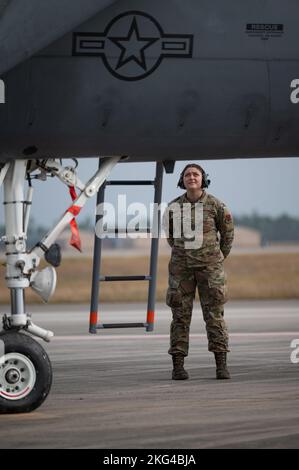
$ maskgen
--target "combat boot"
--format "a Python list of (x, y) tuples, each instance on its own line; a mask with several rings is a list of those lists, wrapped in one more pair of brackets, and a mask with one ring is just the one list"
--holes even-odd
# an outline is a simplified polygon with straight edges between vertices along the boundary
[(188, 372), (184, 369), (184, 356), (180, 354), (176, 354), (178, 355), (172, 355), (173, 364), (172, 379), (175, 380), (185, 380), (189, 378)]
[(216, 378), (219, 379), (230, 379), (230, 374), (227, 367), (226, 360), (227, 353), (225, 352), (214, 352), (216, 363)]

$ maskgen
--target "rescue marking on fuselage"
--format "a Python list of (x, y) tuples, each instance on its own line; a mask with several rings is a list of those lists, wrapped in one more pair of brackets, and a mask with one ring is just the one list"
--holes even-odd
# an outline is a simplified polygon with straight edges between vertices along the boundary
[(120, 80), (131, 81), (141, 80), (153, 73), (159, 66), (164, 58), (192, 58), (193, 52), (193, 35), (187, 34), (166, 34), (161, 26), (155, 18), (148, 14), (140, 11), (129, 11), (119, 15), (112, 19), (103, 32), (75, 32), (73, 35), (73, 56), (96, 56), (101, 57), (105, 66), (112, 75)]
[(280, 37), (283, 35), (284, 31), (284, 26), (283, 24), (261, 23), (250, 23), (246, 24), (246, 32), (249, 37), (254, 37), (259, 38), (262, 40), (267, 40), (271, 38), (275, 38)]

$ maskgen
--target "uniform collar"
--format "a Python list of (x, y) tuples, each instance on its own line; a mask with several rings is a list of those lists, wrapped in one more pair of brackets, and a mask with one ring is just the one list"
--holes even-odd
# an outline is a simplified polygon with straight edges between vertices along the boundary
[[(205, 203), (207, 198), (207, 194), (205, 190), (203, 190), (203, 192), (200, 198), (196, 201), (195, 202)], [(183, 201), (181, 202), (186, 203), (190, 203), (190, 202), (187, 197), (187, 193), (186, 191), (183, 195)]]

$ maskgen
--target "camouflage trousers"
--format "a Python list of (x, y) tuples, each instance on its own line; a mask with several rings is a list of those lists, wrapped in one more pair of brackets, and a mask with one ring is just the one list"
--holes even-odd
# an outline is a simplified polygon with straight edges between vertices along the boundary
[(224, 305), (227, 299), (227, 292), (225, 275), (222, 262), (219, 262), (200, 267), (193, 268), (187, 267), (183, 260), (179, 263), (170, 260), (169, 267), (169, 286), (167, 292), (166, 301), (167, 305), (171, 307), (173, 318), (170, 330), (170, 348), (168, 352), (170, 355), (179, 354), (188, 355), (189, 345), (189, 333), (193, 307), (193, 303), (197, 287), (199, 296), (207, 333), (209, 351), (216, 352), (228, 352), (228, 332), (226, 324), (224, 320)]

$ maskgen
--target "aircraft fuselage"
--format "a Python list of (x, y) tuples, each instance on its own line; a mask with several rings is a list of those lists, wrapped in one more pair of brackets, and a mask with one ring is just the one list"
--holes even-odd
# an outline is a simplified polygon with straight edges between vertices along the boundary
[(299, 78), (299, 44), (297, 40), (299, 5), (293, 1), (225, 1), (189, 0), (185, 2), (171, 0), (131, 1), (115, 3), (2, 76), (5, 83), (6, 103), (0, 106), (0, 159), (4, 161), (12, 158), (85, 157), (96, 155), (128, 155), (131, 160), (190, 159), (277, 156), (299, 156), (299, 106), (290, 101), (292, 79)]

